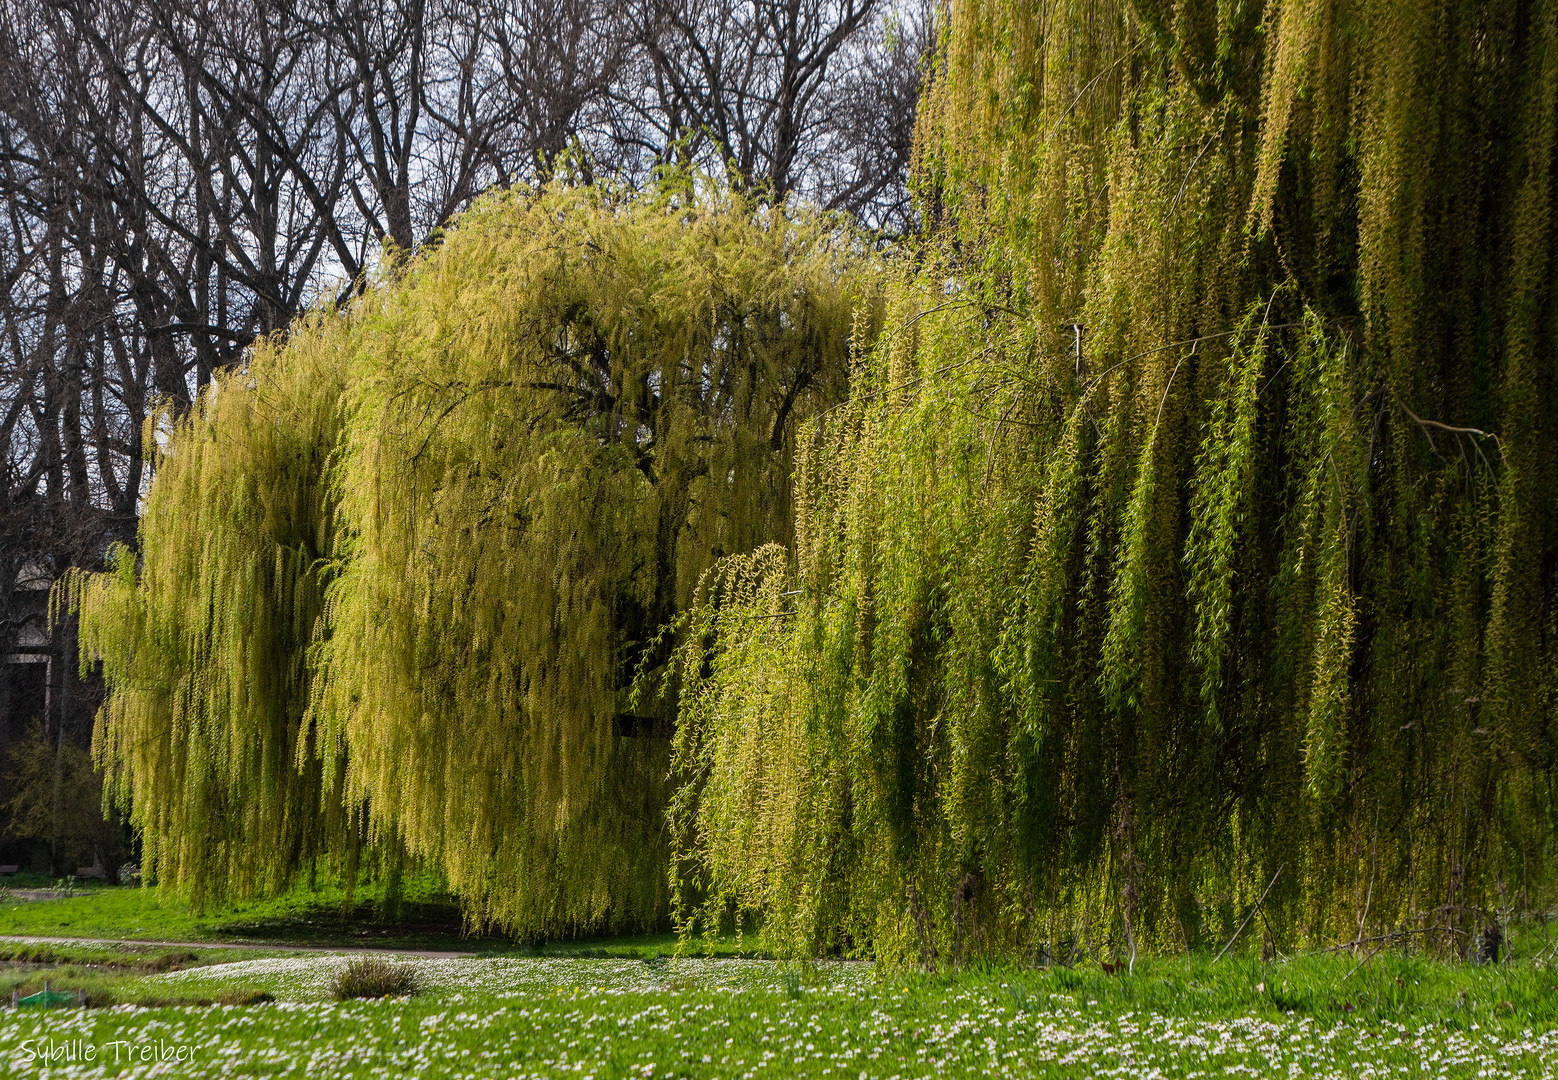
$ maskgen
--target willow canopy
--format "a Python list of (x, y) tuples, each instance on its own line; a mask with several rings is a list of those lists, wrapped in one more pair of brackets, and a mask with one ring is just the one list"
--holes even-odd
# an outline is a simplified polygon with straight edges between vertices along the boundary
[(277, 888), (320, 853), (405, 852), (441, 867), (477, 919), (531, 934), (648, 925), (668, 908), (709, 928), (755, 915), (779, 948), (937, 961), (980, 954), (1129, 956), (1223, 942), (1259, 898), (1271, 948), (1392, 934), (1461, 949), (1489, 918), (1550, 902), (1558, 745), (1558, 296), (1554, 290), (1558, 5), (1514, 2), (953, 0), (920, 113), (915, 178), (926, 234), (880, 287), (872, 260), (839, 222), (671, 188), (638, 198), (563, 189), (493, 198), (349, 312), (317, 318), (256, 353), (167, 431), (138, 552), (75, 584), (86, 649), (103, 661), (110, 688), (98, 744), (162, 874), (193, 892)]
[[(365, 843), (394, 859), (402, 851), (440, 868), (474, 919), (528, 935), (649, 925), (665, 917), (668, 887), (664, 817), (673, 689), (668, 680), (670, 640), (660, 635), (714, 561), (789, 534), (794, 429), (844, 396), (851, 350), (875, 332), (878, 285), (864, 246), (840, 220), (778, 211), (683, 183), (639, 196), (564, 188), (492, 196), (460, 220), (432, 254), (411, 262), (344, 312), (307, 320), (214, 385), (187, 417), (166, 425), (135, 555), (122, 549), (110, 574), (76, 580), (85, 649), (103, 662), (109, 688), (97, 746), (145, 838), (155, 874), (204, 900), (279, 888), (321, 851), (351, 862)], [(633, 698), (635, 675), (654, 687)]]
[(731, 561), (709, 578), (680, 655), (685, 674), (675, 821), (689, 913), (765, 912), (776, 941), (800, 952), (837, 947), (930, 961), (986, 952), (1116, 955), (1224, 941), (1269, 885), (1261, 927), (1280, 949), (1398, 930), (1441, 946), (1463, 946), (1488, 918), (1550, 897), (1558, 664), (1558, 411), (1554, 209), (1558, 123), (1558, 8), (1548, 4), (1337, 0), (1029, 3), (956, 0), (920, 116), (917, 179), (931, 229), (921, 259), (891, 287), (887, 323), (844, 408), (808, 425), (800, 441), (795, 546)]

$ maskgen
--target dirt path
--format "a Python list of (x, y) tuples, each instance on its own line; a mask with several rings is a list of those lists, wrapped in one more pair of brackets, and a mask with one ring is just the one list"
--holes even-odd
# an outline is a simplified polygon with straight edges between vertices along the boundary
[(346, 955), (393, 955), (439, 959), (469, 958), (479, 954), (469, 952), (341, 946), (300, 945), (283, 943), (271, 944), (247, 942), (144, 940), (138, 939), (82, 938), (26, 935), (0, 935), (0, 942), (50, 944), (144, 946), (149, 948), (230, 949), (276, 952), (301, 952)]

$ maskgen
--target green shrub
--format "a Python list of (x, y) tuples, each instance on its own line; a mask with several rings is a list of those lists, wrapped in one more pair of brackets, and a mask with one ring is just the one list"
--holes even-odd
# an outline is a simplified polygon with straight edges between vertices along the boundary
[(351, 961), (343, 968), (331, 985), (331, 995), (338, 1001), (362, 998), (373, 998), (414, 995), (417, 990), (417, 978), (412, 968), (377, 957), (362, 957)]

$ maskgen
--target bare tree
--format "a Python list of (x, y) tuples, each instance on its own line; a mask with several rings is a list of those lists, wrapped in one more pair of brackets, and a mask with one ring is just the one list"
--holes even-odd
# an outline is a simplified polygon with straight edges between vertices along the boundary
[(803, 196), (829, 209), (846, 211), (868, 227), (898, 237), (916, 230), (916, 222), (907, 182), (914, 141), (916, 112), (926, 68), (935, 45), (933, 7), (927, 0), (911, 5), (900, 5), (851, 37), (833, 66), (835, 71), (818, 99), (815, 137), (797, 186)]
[(906, 219), (903, 191), (922, 63), (931, 42), (929, 7), (896, 8), (881, 0), (655, 0), (640, 11), (638, 33), (643, 45), (631, 77), (614, 88), (610, 141), (615, 149), (634, 148), (658, 165), (678, 156), (728, 171), (734, 179), (782, 201), (797, 193), (821, 205), (862, 215), (870, 224), (902, 227)]

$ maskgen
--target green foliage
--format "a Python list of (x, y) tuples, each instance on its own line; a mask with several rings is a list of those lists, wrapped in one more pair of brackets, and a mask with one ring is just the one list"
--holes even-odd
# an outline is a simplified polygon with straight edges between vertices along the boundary
[[(327, 851), (352, 880), (360, 853), (393, 877), (404, 857), (436, 867), (466, 902), (470, 920), (533, 936), (656, 924), (667, 914), (666, 771), (672, 697), (661, 634), (714, 560), (790, 534), (790, 469), (796, 423), (843, 397), (852, 345), (873, 335), (878, 284), (863, 243), (837, 218), (758, 207), (684, 177), (641, 196), (561, 188), (489, 196), (446, 233), (437, 249), (398, 268), (345, 311), (311, 318), (252, 354), (244, 370), (218, 378), (187, 417), (154, 428), (165, 444), (143, 513), (139, 556), (121, 549), (111, 574), (74, 579), (85, 653), (102, 661), (109, 689), (97, 744), (141, 830), (157, 877), (199, 902), (278, 892)], [(655, 691), (630, 701), (629, 684), (641, 671)]]
[(1279, 948), (1406, 927), (1465, 944), (1492, 913), (1550, 902), (1558, 591), (1558, 433), (1551, 211), (1558, 112), (1558, 16), (1517, 3), (998, 4), (953, 4), (918, 132), (918, 192), (934, 228), (891, 288), (885, 327), (843, 406), (807, 429), (798, 470), (795, 549), (729, 562), (707, 580), (678, 654), (684, 684), (674, 819), (683, 864), (702, 874), (683, 911), (707, 924), (761, 911), (776, 945), (801, 954), (836, 948), (929, 962), (980, 953), (1031, 956), (1074, 943), (1101, 957), (1186, 949), (1227, 934), (1274, 878), (1262, 916)]
[(115, 869), (122, 854), (122, 831), (116, 815), (104, 813), (101, 781), (87, 752), (70, 741), (51, 737), (40, 721), (24, 726), (6, 751), (5, 772), (6, 786), (0, 807), (10, 818), (10, 831), (17, 837), (58, 845), (60, 865), (76, 866), (80, 857), (90, 862), (97, 853), (105, 858), (109, 867)]
[(345, 319), (315, 318), (295, 331), (315, 347), (285, 354), (274, 341), (256, 347), (246, 370), (217, 379), (191, 412), (179, 419), (162, 412), (148, 421), (149, 456), (156, 457), (156, 477), (142, 505), (139, 551), (115, 547), (107, 573), (69, 577), (67, 599), (80, 606), (82, 655), (100, 661), (110, 692), (99, 714), (94, 749), (107, 773), (108, 798), (127, 811), (143, 839), (143, 873), (184, 892), (199, 906), (276, 892), (289, 884), (300, 867), (327, 851), (355, 859), (360, 823), (353, 809), (326, 794), (325, 775), (343, 768), (342, 756), (321, 749), (302, 720), (313, 678), (306, 659), (322, 609), (336, 529), (327, 466), (344, 424), (338, 400), (347, 370), (329, 351), (349, 348)]

